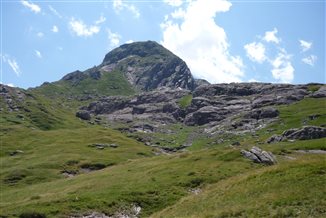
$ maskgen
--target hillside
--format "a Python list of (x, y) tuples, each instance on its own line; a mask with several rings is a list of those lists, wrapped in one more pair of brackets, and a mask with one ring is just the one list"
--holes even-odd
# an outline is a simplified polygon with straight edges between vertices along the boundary
[(129, 95), (144, 91), (148, 91), (156, 89), (160, 87), (181, 88), (192, 90), (198, 85), (203, 83), (208, 84), (208, 82), (201, 80), (195, 80), (185, 62), (156, 42), (150, 41), (138, 42), (123, 45), (113, 50), (106, 55), (102, 63), (83, 72), (78, 70), (66, 75), (59, 81), (51, 83), (45, 83), (33, 90), (34, 92), (56, 97), (63, 96), (74, 98), (78, 97), (81, 99), (94, 98), (102, 96)]
[(0, 217), (83, 217), (87, 218), (166, 217), (326, 217), (325, 163), (326, 151), (326, 86), (322, 84), (305, 84), (299, 85), (260, 83), (209, 84), (193, 78), (186, 64), (179, 58), (155, 42), (148, 41), (124, 45), (108, 53), (101, 64), (83, 72), (78, 71), (68, 74), (58, 81), (27, 90), (0, 85), (1, 116), (0, 121), (1, 152), (0, 195)]

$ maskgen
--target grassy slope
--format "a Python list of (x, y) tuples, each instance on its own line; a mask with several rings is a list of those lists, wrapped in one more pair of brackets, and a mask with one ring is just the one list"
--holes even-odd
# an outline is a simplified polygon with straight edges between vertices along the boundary
[[(242, 144), (239, 148), (249, 148), (253, 145), (261, 147), (278, 155), (279, 164), (271, 167), (265, 167), (260, 169), (247, 172), (206, 187), (203, 193), (197, 196), (190, 196), (184, 198), (176, 204), (160, 212), (153, 215), (153, 217), (326, 217), (326, 190), (325, 186), (326, 176), (326, 160), (324, 154), (298, 154), (294, 150), (303, 149), (317, 149), (326, 150), (326, 142), (325, 138), (313, 140), (287, 142), (283, 142), (275, 144), (268, 144), (264, 142), (274, 134), (280, 134), (285, 130), (291, 128), (298, 128), (304, 125), (326, 125), (326, 99), (314, 99), (308, 98), (288, 106), (279, 106), (280, 118), (273, 124), (257, 132), (257, 138), (250, 135), (234, 138), (233, 141), (238, 141)], [(231, 143), (230, 141), (215, 146), (225, 146)], [(312, 115), (320, 115), (313, 120), (308, 117)]]
[[(158, 217), (187, 217), (191, 214), (195, 217), (230, 217), (239, 216), (264, 217), (306, 216), (322, 217), (325, 212), (325, 156), (320, 155), (296, 154), (293, 149), (326, 149), (325, 139), (294, 142), (284, 142), (272, 145), (258, 144), (263, 148), (278, 154), (279, 165), (268, 167), (254, 164), (240, 156), (239, 150), (264, 141), (273, 134), (282, 132), (285, 128), (302, 126), (304, 122), (317, 125), (325, 124), (324, 99), (306, 99), (301, 102), (287, 107), (280, 106), (281, 118), (275, 124), (258, 132), (258, 138), (253, 138), (249, 135), (239, 138), (242, 146), (235, 148), (229, 147), (230, 143), (206, 146), (207, 139), (195, 141), (196, 151), (166, 156), (152, 156), (149, 148), (115, 131), (96, 126), (87, 125), (68, 113), (67, 119), (71, 121), (65, 124), (65, 129), (61, 128), (45, 131), (13, 125), (1, 132), (1, 195), (0, 214), (15, 216), (27, 211), (35, 211), (46, 214), (50, 217), (66, 216), (71, 214), (95, 211), (112, 213), (133, 203), (139, 205), (143, 208), (141, 216), (147, 217), (153, 213)], [(100, 163), (108, 166), (104, 169), (64, 179), (60, 172), (65, 169), (75, 170), (85, 163)], [(115, 149), (110, 148), (99, 150), (86, 146), (92, 143), (115, 143), (121, 145)], [(196, 197), (188, 191), (199, 187), (204, 191)], [(12, 150), (24, 150), (24, 153), (13, 157), (8, 155)], [(316, 120), (305, 121), (310, 114), (321, 114)], [(14, 178), (17, 174), (19, 179), (14, 183), (8, 183), (8, 178)], [(76, 127), (68, 129), (69, 123), (73, 123)], [(287, 159), (284, 155), (296, 158), (295, 160)], [(187, 129), (181, 134), (189, 134)], [(274, 128), (272, 132), (265, 131)]]
[(71, 82), (62, 80), (52, 83), (41, 86), (33, 90), (33, 92), (47, 96), (57, 97), (64, 96), (68, 97), (75, 96), (82, 96), (86, 94), (91, 94), (100, 96), (105, 95), (105, 96), (118, 95), (130, 95), (135, 93), (135, 90), (131, 86), (124, 76), (120, 71), (116, 71), (108, 72), (102, 71), (102, 75), (100, 79), (96, 80), (88, 76), (88, 77), (78, 83), (72, 84)]
[(299, 155), (293, 155), (298, 160), (290, 161), (283, 161), (276, 166), (266, 167), (236, 176), (222, 181), (207, 187), (204, 192), (196, 196), (192, 196), (184, 198), (176, 204), (152, 216), (153, 217), (324, 217), (326, 212), (325, 168), (325, 159), (324, 155)]

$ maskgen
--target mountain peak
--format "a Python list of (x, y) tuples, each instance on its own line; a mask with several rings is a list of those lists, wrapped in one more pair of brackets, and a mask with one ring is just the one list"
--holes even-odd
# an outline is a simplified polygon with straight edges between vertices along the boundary
[(143, 42), (136, 42), (128, 44), (125, 44), (113, 50), (106, 55), (101, 65), (100, 66), (103, 71), (110, 71), (119, 70), (124, 74), (130, 84), (141, 90), (146, 91), (153, 90), (160, 87), (181, 88), (192, 90), (195, 88), (195, 81), (188, 67), (184, 61), (158, 43), (153, 41), (145, 41)]
[(142, 41), (125, 44), (124, 44), (119, 47), (114, 49), (108, 53), (106, 55), (104, 59), (102, 64), (110, 64), (129, 56), (133, 55), (141, 57), (146, 57), (156, 55), (165, 55), (163, 56), (173, 55), (173, 54), (158, 43), (154, 41), (148, 41), (150, 40), (146, 41)]
[(75, 71), (66, 75), (59, 81), (52, 83), (45, 83), (40, 87), (48, 93), (56, 93), (60, 95), (67, 93), (74, 96), (97, 95), (103, 96), (112, 95), (128, 95), (136, 93), (140, 91), (149, 91), (165, 87), (174, 89), (179, 88), (190, 90), (194, 90), (199, 85), (209, 83), (206, 81), (194, 79), (186, 63), (180, 58), (158, 43), (153, 41), (144, 41), (142, 42), (136, 42), (122, 45), (108, 53), (101, 64), (88, 69), (84, 71)]

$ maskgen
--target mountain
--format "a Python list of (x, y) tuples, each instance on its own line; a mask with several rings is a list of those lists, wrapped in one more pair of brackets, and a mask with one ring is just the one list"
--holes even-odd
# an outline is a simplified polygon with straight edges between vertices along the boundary
[(211, 84), (193, 78), (184, 62), (155, 42), (148, 41), (124, 45), (108, 53), (101, 64), (83, 72), (76, 71), (64, 76), (61, 80), (28, 90), (0, 85), (0, 157), (1, 161), (0, 184), (1, 188), (0, 217), (40, 218), (49, 217), (86, 218), (178, 217), (324, 217), (326, 209), (325, 171), (326, 139), (326, 84), (300, 84), (245, 83)]
[(94, 97), (98, 96), (119, 95), (128, 95), (143, 91), (147, 91), (154, 90), (160, 87), (180, 88), (192, 90), (200, 84), (208, 84), (208, 82), (203, 80), (195, 80), (185, 62), (156, 42), (150, 41), (144, 42), (136, 42), (122, 45), (108, 53), (101, 64), (93, 67), (83, 72), (77, 70), (64, 76), (61, 80), (53, 83), (45, 83), (34, 91), (41, 93), (45, 93), (50, 96), (57, 95), (57, 96), (69, 94), (75, 96), (90, 96)]
[(123, 45), (107, 54), (104, 59), (101, 65), (102, 69), (109, 71), (116, 69), (118, 69), (123, 72), (130, 84), (141, 90), (147, 91), (156, 89), (163, 86), (173, 88), (178, 88), (178, 87), (190, 90), (194, 90), (196, 83), (189, 69), (184, 61), (157, 43), (152, 41), (148, 41), (146, 42), (137, 42)]

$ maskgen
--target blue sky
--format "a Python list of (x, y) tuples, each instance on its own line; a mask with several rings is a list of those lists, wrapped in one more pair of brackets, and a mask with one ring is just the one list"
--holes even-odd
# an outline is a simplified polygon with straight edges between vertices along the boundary
[(325, 1), (261, 1), (191, 0), (183, 1), (179, 0), (99, 1), (23, 1), (1, 0), (1, 83), (25, 88), (38, 86), (47, 81), (51, 82), (61, 79), (65, 74), (77, 70), (85, 70), (101, 63), (106, 53), (122, 44), (136, 41), (155, 40), (185, 60), (196, 78), (203, 78), (213, 83), (254, 81), (280, 83), (301, 83), (316, 82), (325, 83)]

